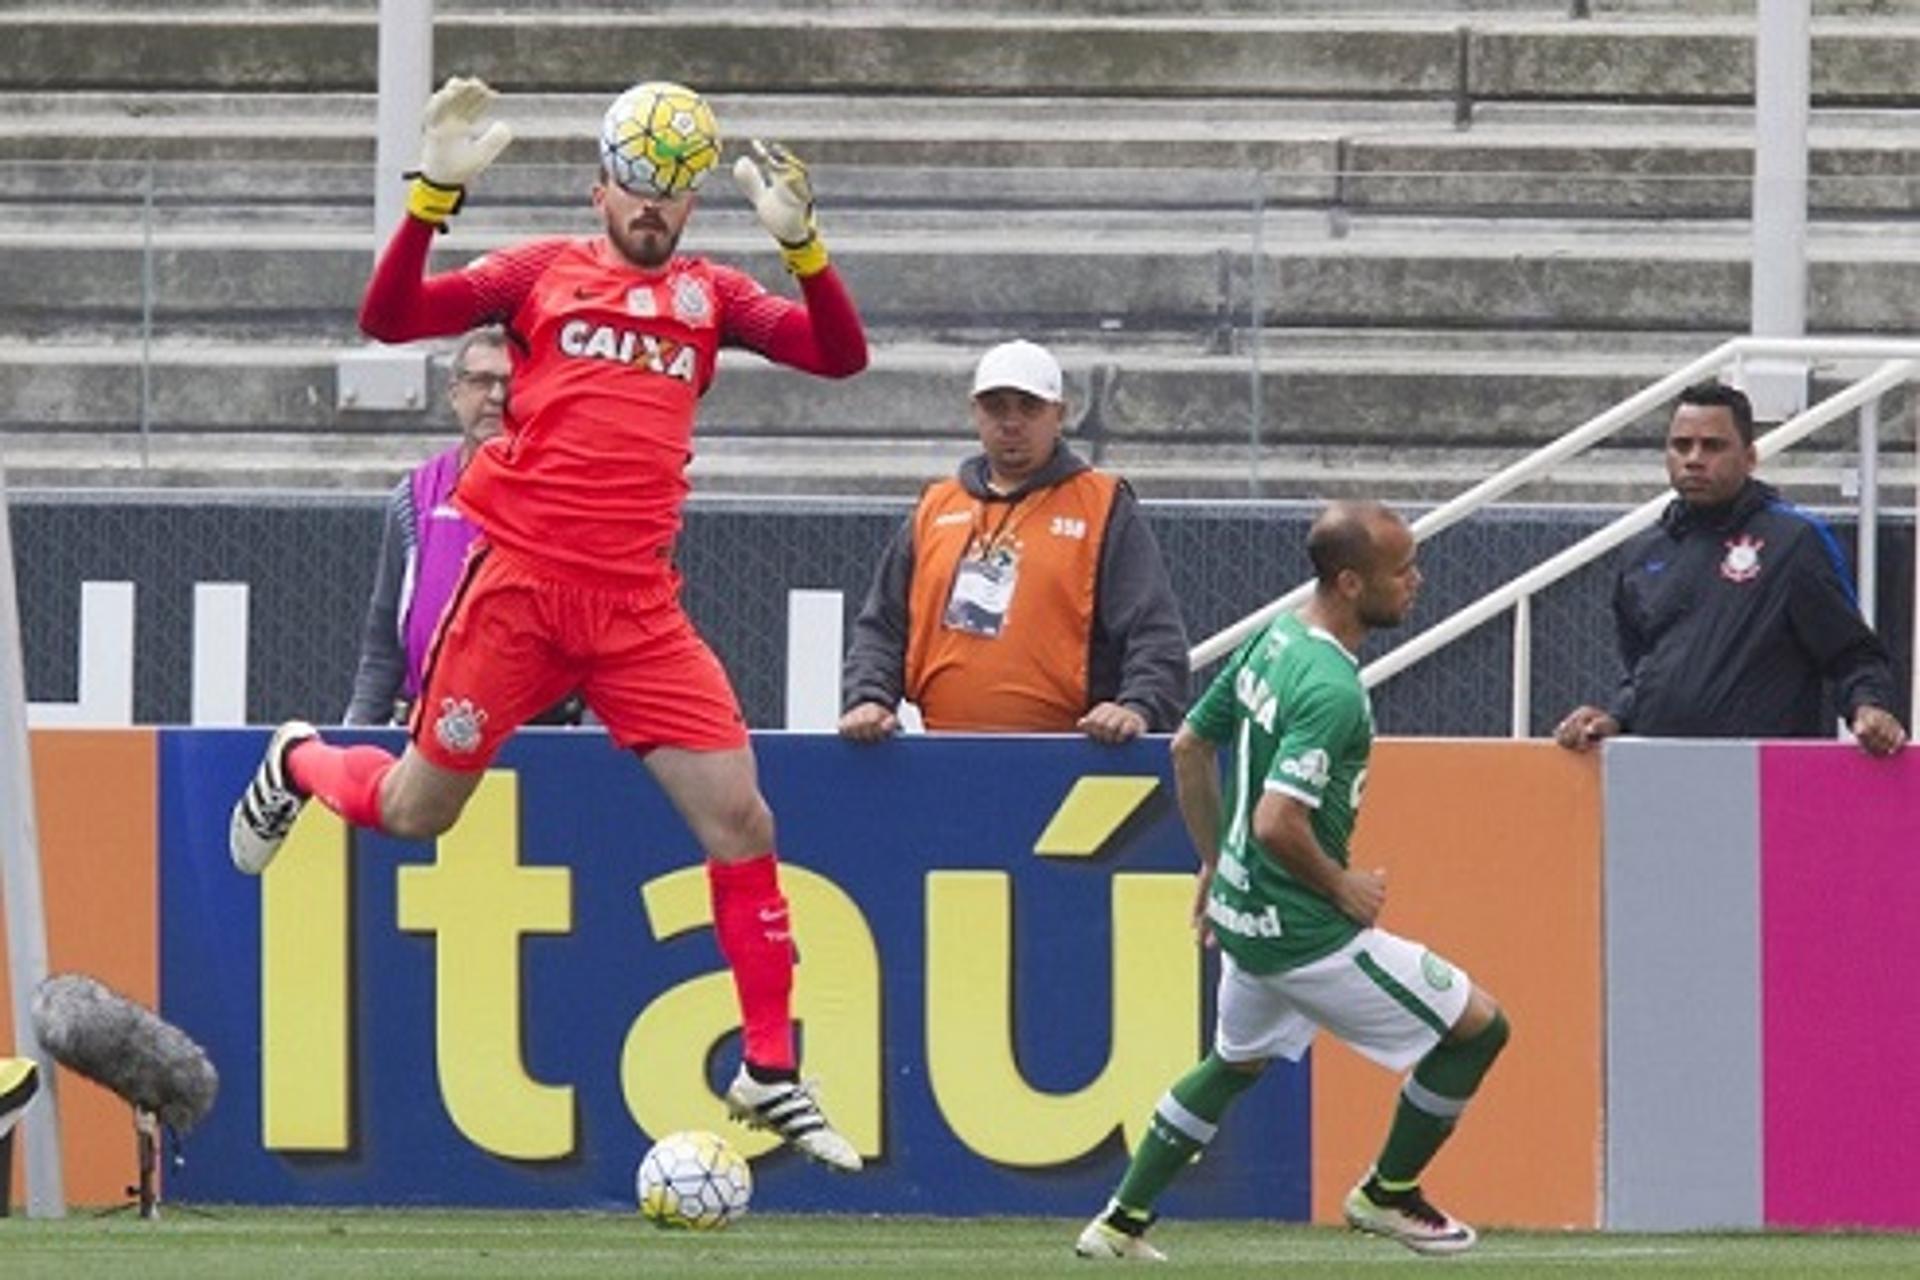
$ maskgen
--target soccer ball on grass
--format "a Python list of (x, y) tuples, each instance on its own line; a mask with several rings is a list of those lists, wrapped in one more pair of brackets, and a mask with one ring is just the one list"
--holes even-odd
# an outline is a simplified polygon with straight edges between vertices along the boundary
[(753, 1182), (749, 1162), (721, 1137), (705, 1130), (669, 1133), (653, 1145), (641, 1160), (636, 1175), (636, 1194), (641, 1215), (660, 1228), (710, 1230), (722, 1228), (747, 1210)]

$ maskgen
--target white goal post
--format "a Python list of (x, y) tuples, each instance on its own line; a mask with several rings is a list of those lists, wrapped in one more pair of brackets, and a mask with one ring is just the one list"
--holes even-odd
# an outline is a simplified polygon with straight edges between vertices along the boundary
[(10, 978), (15, 1045), (7, 1053), (34, 1058), (40, 1067), (41, 1091), (29, 1106), (17, 1131), (24, 1136), (28, 1215), (35, 1218), (64, 1218), (65, 1206), (54, 1064), (37, 1041), (31, 1020), (31, 997), (48, 972), (48, 953), (36, 823), (33, 778), (27, 730), (24, 673), (4, 461), (0, 459), (0, 900), (4, 901), (4, 927)]

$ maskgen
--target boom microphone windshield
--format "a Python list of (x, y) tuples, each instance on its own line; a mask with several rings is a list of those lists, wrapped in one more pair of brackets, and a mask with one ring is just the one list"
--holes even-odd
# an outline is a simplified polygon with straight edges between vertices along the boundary
[(182, 1133), (194, 1127), (210, 1110), (218, 1090), (218, 1074), (203, 1050), (188, 1036), (144, 1007), (84, 975), (63, 973), (44, 980), (36, 990), (30, 1015), (39, 1040), (56, 1061), (101, 1085), (136, 1107), (154, 1113), (167, 1126)]

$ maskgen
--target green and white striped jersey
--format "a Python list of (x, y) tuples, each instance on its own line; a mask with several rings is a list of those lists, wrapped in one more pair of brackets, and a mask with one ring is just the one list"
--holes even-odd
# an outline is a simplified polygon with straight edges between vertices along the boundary
[(1187, 715), (1187, 724), (1211, 742), (1232, 745), (1231, 763), (1225, 786), (1220, 859), (1212, 885), (1208, 914), (1221, 945), (1249, 972), (1276, 972), (1309, 963), (1342, 947), (1360, 928), (1325, 898), (1294, 879), (1252, 838), (1252, 812), (1266, 791), (1279, 791), (1313, 808), (1311, 826), (1322, 850), (1346, 866), (1349, 840), (1358, 815), (1373, 735), (1372, 709), (1354, 658), (1331, 634), (1287, 614), (1240, 647)]

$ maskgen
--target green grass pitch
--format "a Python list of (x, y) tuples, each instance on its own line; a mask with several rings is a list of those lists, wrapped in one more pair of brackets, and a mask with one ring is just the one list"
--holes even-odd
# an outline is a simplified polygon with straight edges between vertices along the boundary
[[(1069, 1252), (1080, 1223), (1062, 1220), (750, 1215), (728, 1230), (710, 1235), (655, 1231), (636, 1216), (609, 1214), (221, 1209), (206, 1217), (169, 1205), (160, 1221), (74, 1216), (59, 1222), (0, 1219), (0, 1275), (8, 1280), (126, 1275), (143, 1280), (324, 1277), (411, 1278), (631, 1276), (728, 1277), (863, 1276), (927, 1280), (937, 1277), (1087, 1275), (1141, 1267), (1079, 1262)], [(1156, 1228), (1153, 1239), (1171, 1255), (1171, 1265), (1146, 1272), (1207, 1276), (1283, 1275), (1325, 1277), (1412, 1275), (1406, 1268), (1427, 1268), (1449, 1280), (1471, 1277), (1832, 1277), (1920, 1275), (1920, 1235), (1621, 1235), (1490, 1232), (1474, 1254), (1442, 1261), (1420, 1259), (1394, 1244), (1331, 1229), (1238, 1222), (1169, 1221)]]

